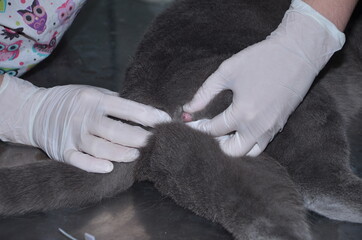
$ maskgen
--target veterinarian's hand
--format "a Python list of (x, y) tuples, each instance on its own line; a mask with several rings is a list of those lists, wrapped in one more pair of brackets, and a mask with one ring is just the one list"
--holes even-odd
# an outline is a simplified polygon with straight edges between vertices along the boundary
[(222, 63), (216, 72), (209, 77), (198, 91), (191, 102), (184, 106), (184, 111), (190, 113), (196, 112), (204, 108), (221, 90), (229, 89), (233, 90), (233, 102), (226, 110), (211, 120), (207, 119), (189, 123), (193, 127), (216, 136), (223, 151), (232, 156), (248, 155), (255, 156), (259, 155), (278, 132), (282, 130), (289, 116), (302, 101), (316, 76), (326, 63), (334, 52), (342, 48), (345, 40), (343, 35), (333, 24), (302, 1), (293, 1), (282, 22), (276, 30), (265, 40), (249, 47), (233, 56)]
[(0, 136), (1, 140), (36, 146), (42, 149), (53, 159), (65, 162), (89, 172), (104, 173), (112, 171), (113, 167), (111, 161), (122, 162), (129, 162), (135, 160), (139, 154), (138, 148), (144, 146), (150, 133), (142, 128), (111, 119), (109, 116), (151, 127), (158, 123), (171, 120), (168, 114), (148, 106), (118, 97), (116, 93), (104, 89), (86, 86), (74, 85), (60, 86), (48, 89), (36, 87), (30, 83), (17, 78), (5, 75), (0, 91), (0, 97), (2, 117), (0, 121)]

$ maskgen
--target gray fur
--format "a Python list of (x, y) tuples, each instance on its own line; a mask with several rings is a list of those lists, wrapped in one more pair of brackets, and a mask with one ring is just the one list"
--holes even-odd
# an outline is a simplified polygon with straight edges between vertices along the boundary
[[(282, 133), (277, 136), (261, 156), (254, 158), (242, 157), (234, 159), (223, 154), (212, 137), (191, 129), (180, 122), (180, 106), (189, 101), (205, 79), (213, 72), (224, 59), (250, 45), (263, 39), (277, 26), (290, 3), (286, 0), (271, 1), (259, 0), (179, 0), (156, 19), (144, 37), (127, 72), (126, 81), (121, 96), (160, 108), (174, 116), (174, 122), (157, 126), (138, 160), (134, 163), (116, 164), (113, 173), (103, 175), (86, 173), (72, 167), (52, 161), (17, 167), (0, 169), (0, 214), (6, 216), (97, 202), (103, 198), (112, 196), (130, 187), (134, 181), (152, 181), (161, 193), (172, 198), (175, 202), (201, 216), (221, 224), (237, 239), (311, 239), (305, 213), (305, 207), (333, 219), (362, 223), (362, 181), (353, 174), (349, 166), (349, 148), (346, 131), (349, 121), (358, 111), (361, 106), (362, 82), (361, 55), (358, 38), (362, 37), (361, 31), (350, 29), (350, 41), (342, 52), (334, 57), (319, 77), (304, 101), (290, 118)], [(214, 103), (193, 116), (196, 118), (213, 117), (229, 105), (233, 93), (226, 91), (215, 98)], [(362, 20), (356, 19), (354, 25), (360, 24)]]

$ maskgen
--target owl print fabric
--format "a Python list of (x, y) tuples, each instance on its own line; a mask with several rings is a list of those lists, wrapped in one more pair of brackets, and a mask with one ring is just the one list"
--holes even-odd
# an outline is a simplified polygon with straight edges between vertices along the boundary
[(51, 53), (82, 7), (86, 0), (0, 0), (0, 74), (8, 74), (14, 76), (20, 76), (45, 58)]

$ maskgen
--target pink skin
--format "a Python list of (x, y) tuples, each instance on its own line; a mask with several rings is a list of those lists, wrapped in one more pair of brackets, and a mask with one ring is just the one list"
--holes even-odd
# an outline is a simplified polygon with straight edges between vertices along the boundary
[(192, 120), (192, 115), (189, 113), (183, 112), (182, 114), (182, 118), (183, 122), (191, 122)]

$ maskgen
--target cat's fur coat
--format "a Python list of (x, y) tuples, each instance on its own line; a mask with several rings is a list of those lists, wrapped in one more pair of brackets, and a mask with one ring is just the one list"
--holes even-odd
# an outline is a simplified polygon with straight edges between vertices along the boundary
[[(278, 135), (261, 156), (254, 158), (245, 157), (231, 158), (223, 154), (212, 137), (191, 129), (180, 122), (180, 106), (189, 101), (205, 79), (214, 72), (224, 59), (250, 45), (262, 40), (275, 29), (290, 4), (289, 0), (179, 0), (157, 18), (145, 36), (128, 71), (121, 96), (162, 109), (174, 116), (175, 122), (158, 126), (136, 163), (116, 164), (111, 174), (90, 174), (69, 166), (53, 161), (0, 169), (0, 215), (22, 214), (31, 211), (44, 211), (57, 208), (95, 202), (128, 189), (135, 181), (148, 180), (154, 182), (157, 189), (180, 205), (206, 218), (220, 223), (238, 239), (311, 239), (305, 213), (305, 207), (333, 219), (362, 223), (362, 181), (353, 174), (349, 166), (349, 149), (346, 132), (349, 121), (362, 105), (362, 49), (359, 44), (362, 34), (362, 29), (355, 26), (361, 24), (361, 17), (355, 21), (344, 50), (336, 55), (321, 74), (308, 95), (289, 120), (282, 133)], [(205, 110), (194, 115), (195, 118), (213, 117), (227, 107), (232, 97), (231, 92), (224, 92)]]

